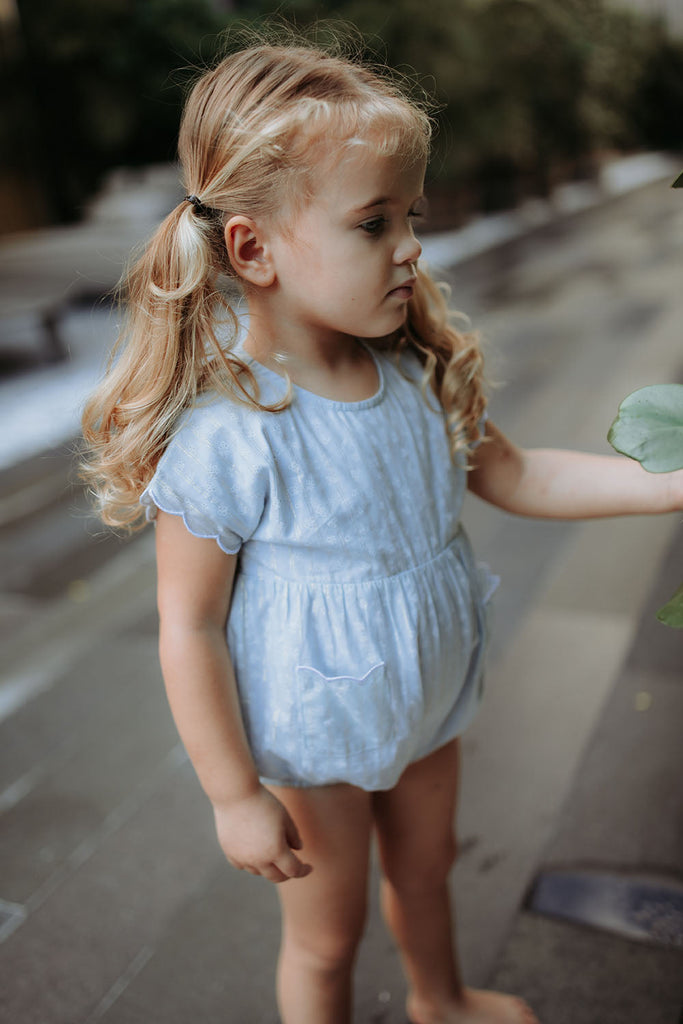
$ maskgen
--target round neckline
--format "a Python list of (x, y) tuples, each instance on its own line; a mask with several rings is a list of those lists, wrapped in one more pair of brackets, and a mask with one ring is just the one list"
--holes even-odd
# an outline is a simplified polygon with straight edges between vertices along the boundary
[[(354, 401), (344, 401), (336, 399), (332, 399), (309, 390), (291, 381), (292, 392), (302, 400), (322, 403), (328, 408), (334, 408), (346, 411), (358, 411), (375, 406), (381, 402), (385, 393), (385, 376), (377, 355), (370, 347), (360, 342), (363, 348), (369, 353), (377, 372), (378, 378), (378, 386), (376, 392), (367, 398)], [(242, 343), (238, 354), (257, 367), (270, 377), (280, 381), (286, 385), (286, 378), (259, 361), (245, 350)]]

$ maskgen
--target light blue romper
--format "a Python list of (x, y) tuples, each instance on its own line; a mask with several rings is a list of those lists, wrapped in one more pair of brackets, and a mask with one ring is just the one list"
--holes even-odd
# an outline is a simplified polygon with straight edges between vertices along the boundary
[[(494, 578), (475, 566), (469, 543), (459, 521), (465, 486), (465, 469), (450, 460), (443, 413), (431, 392), (424, 398), (419, 383), (422, 369), (414, 355), (392, 356), (374, 353), (380, 384), (374, 397), (353, 403), (330, 400), (294, 386), (292, 404), (280, 413), (262, 412), (222, 397), (203, 400), (186, 414), (141, 498), (151, 520), (158, 509), (181, 515), (193, 535), (215, 538), (224, 552), (241, 554), (228, 623), (228, 642), (237, 680), (245, 726), (259, 775), (266, 782), (300, 786), (349, 782), (370, 791), (393, 787), (406, 766), (458, 736), (472, 720), (481, 698), (486, 605)], [(250, 359), (265, 403), (282, 396), (286, 384), (279, 375)]]

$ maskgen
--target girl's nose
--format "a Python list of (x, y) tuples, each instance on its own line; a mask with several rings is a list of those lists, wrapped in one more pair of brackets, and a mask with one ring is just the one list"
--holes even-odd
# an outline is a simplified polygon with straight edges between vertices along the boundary
[(418, 239), (416, 238), (411, 229), (410, 234), (403, 239), (397, 248), (395, 254), (395, 262), (400, 265), (406, 263), (410, 263), (417, 262), (422, 252), (422, 247)]

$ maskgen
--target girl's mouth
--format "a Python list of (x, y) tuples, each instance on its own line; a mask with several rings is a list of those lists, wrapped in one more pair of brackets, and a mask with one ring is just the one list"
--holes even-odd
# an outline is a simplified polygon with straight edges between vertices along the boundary
[(412, 281), (404, 284), (393, 289), (388, 293), (388, 297), (396, 297), (402, 300), (407, 300), (411, 298), (414, 290)]

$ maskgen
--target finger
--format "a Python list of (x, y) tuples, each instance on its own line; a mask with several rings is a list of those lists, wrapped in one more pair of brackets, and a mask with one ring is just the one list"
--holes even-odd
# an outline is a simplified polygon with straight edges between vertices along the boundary
[(296, 825), (292, 818), (288, 815), (285, 831), (286, 840), (289, 847), (293, 849), (299, 850), (303, 847), (303, 843)]
[(230, 858), (226, 858), (231, 866), (236, 870), (245, 871), (253, 875), (258, 875), (259, 871), (246, 864), (241, 863), (234, 860)]
[(258, 873), (263, 877), (276, 884), (286, 881), (288, 877), (274, 864), (270, 864), (263, 867)]
[(274, 862), (278, 869), (285, 875), (290, 878), (304, 877), (309, 874), (312, 869), (310, 865), (304, 863), (290, 850), (286, 850)]

